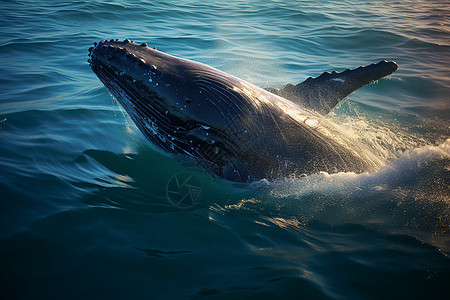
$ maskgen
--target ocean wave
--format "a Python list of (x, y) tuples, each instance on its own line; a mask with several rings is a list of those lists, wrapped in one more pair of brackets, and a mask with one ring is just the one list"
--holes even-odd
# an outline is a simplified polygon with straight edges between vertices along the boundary
[(266, 212), (270, 211), (271, 218), (275, 217), (285, 220), (294, 220), (303, 226), (312, 221), (317, 220), (331, 224), (362, 224), (368, 226), (378, 226), (388, 230), (410, 234), (438, 246), (448, 252), (450, 251), (448, 235), (450, 231), (450, 193), (448, 188), (450, 183), (450, 139), (439, 145), (435, 146), (430, 145), (409, 151), (400, 157), (392, 160), (378, 172), (371, 174), (340, 173), (334, 174), (322, 173), (295, 179), (279, 179), (272, 183), (264, 182), (255, 185), (257, 190), (265, 192), (248, 199), (257, 199), (248, 202), (247, 198), (239, 201), (237, 206), (230, 206), (226, 209), (254, 209)]

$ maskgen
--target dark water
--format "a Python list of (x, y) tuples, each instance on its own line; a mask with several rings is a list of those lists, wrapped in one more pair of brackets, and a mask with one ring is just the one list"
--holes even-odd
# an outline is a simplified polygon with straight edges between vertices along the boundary
[[(447, 299), (450, 294), (450, 119), (450, 4), (446, 1), (273, 1), (15, 1), (0, 1), (0, 289), (1, 299), (131, 299), (231, 299)], [(288, 82), (297, 83), (326, 71), (354, 68), (384, 59), (395, 60), (401, 68), (391, 76), (354, 93), (328, 117), (386, 163), (377, 174), (324, 174), (245, 186), (234, 185), (180, 163), (153, 150), (87, 65), (87, 49), (96, 41), (108, 38), (130, 39), (148, 44), (170, 54), (200, 61), (261, 86), (282, 86)], [(193, 187), (182, 191), (197, 202), (194, 207), (181, 209), (169, 203), (175, 175), (193, 174)]]

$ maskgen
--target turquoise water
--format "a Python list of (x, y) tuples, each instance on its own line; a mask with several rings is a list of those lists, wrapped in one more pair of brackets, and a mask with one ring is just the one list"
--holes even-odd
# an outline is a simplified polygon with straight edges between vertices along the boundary
[[(445, 1), (269, 1), (14, 1), (0, 1), (0, 282), (1, 299), (122, 299), (126, 298), (153, 299), (301, 299), (446, 299), (450, 294), (450, 128), (450, 5)], [(396, 61), (401, 68), (392, 75), (351, 95), (327, 117), (385, 162), (385, 166), (373, 174), (319, 174), (298, 179), (288, 178), (242, 186), (227, 182), (159, 153), (150, 145), (88, 67), (88, 49), (96, 41), (113, 38), (145, 42), (169, 54), (200, 61), (263, 87), (297, 83), (326, 71), (354, 68), (384, 59)], [(177, 207), (170, 202), (173, 177), (189, 173), (195, 180), (194, 206)]]

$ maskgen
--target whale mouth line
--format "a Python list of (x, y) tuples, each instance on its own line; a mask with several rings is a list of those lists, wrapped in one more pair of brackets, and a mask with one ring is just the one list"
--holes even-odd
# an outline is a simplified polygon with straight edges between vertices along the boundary
[[(127, 85), (121, 82), (118, 77), (111, 73), (108, 69), (104, 67), (100, 64), (93, 66), (91, 64), (91, 67), (105, 85), (112, 88), (116, 93), (120, 93), (124, 98), (115, 97), (121, 104), (128, 106), (135, 114), (140, 112), (129, 104), (142, 109), (144, 107), (140, 107), (138, 99), (141, 97), (133, 90), (127, 87)], [(146, 104), (150, 109), (145, 109), (146, 112), (151, 114), (152, 117), (157, 117), (163, 113), (150, 103)]]
[[(141, 132), (147, 133), (146, 136), (157, 146), (168, 152), (176, 153), (175, 148), (182, 149), (182, 153), (192, 156), (190, 152), (183, 148), (187, 149), (191, 147), (185, 142), (183, 137), (188, 133), (189, 129), (185, 128), (181, 122), (177, 125), (173, 125), (174, 120), (169, 120), (169, 118), (162, 113), (163, 112), (150, 103), (146, 102), (144, 106), (140, 95), (136, 93), (133, 89), (128, 88), (127, 85), (120, 81), (119, 77), (100, 64), (96, 64), (92, 62), (91, 67), (94, 72), (104, 84), (108, 88), (119, 103), (123, 106), (125, 110), (132, 118)], [(169, 139), (172, 145), (167, 144)]]

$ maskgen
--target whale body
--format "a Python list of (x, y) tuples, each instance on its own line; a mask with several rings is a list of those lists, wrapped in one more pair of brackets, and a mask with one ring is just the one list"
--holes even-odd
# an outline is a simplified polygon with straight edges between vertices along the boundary
[(317, 173), (353, 172), (358, 173), (376, 170), (378, 162), (351, 141), (333, 124), (323, 116), (331, 111), (336, 104), (357, 89), (394, 72), (398, 67), (395, 62), (382, 61), (376, 64), (342, 72), (324, 73), (315, 79), (311, 77), (297, 85), (288, 84), (282, 89), (263, 89), (243, 80), (204, 64), (172, 56), (150, 47), (127, 40), (106, 40), (95, 44), (89, 50), (89, 62), (93, 71), (124, 108), (144, 136), (159, 149), (184, 161), (191, 161), (214, 174), (234, 182), (250, 182), (262, 179), (273, 180), (281, 176), (286, 177)]

